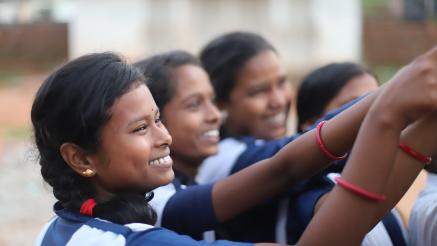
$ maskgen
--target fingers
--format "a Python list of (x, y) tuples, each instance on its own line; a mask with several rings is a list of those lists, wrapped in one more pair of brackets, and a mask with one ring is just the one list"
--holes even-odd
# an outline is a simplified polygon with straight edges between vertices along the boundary
[(397, 108), (399, 114), (404, 114), (408, 122), (414, 121), (433, 110), (437, 110), (437, 46), (431, 50), (424, 54), (418, 57), (411, 63), (398, 72), (394, 78), (389, 91), (383, 96), (391, 95), (391, 97), (387, 97), (387, 99), (396, 102)]
[(429, 56), (436, 60), (437, 60), (437, 45), (433, 45), (435, 46), (427, 52), (426, 51), (425, 56)]

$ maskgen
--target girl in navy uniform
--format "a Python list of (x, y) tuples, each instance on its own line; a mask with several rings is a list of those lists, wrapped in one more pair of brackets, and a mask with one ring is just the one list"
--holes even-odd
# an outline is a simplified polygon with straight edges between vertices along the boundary
[[(297, 95), (298, 131), (301, 132), (309, 126), (313, 125), (321, 116), (342, 106), (350, 101), (377, 90), (378, 86), (378, 82), (375, 76), (370, 71), (355, 63), (349, 62), (343, 62), (339, 63), (331, 63), (318, 68), (306, 75), (300, 84)], [(325, 191), (326, 195), (335, 185), (335, 177), (339, 176), (344, 167), (346, 160), (336, 161), (336, 163), (324, 171), (320, 178), (326, 181), (320, 185), (316, 185), (302, 192), (293, 198), (289, 216), (291, 218), (287, 222), (287, 229), (288, 235), (293, 235), (289, 242), (296, 242), (299, 236), (304, 231), (314, 212), (310, 209), (315, 195), (322, 198)], [(397, 210), (394, 209), (384, 217), (381, 223), (376, 226), (371, 233), (367, 235), (362, 245), (406, 245), (405, 237), (406, 233), (402, 220)]]
[(351, 62), (335, 62), (320, 67), (314, 70), (304, 77), (299, 85), (297, 96), (298, 131), (301, 132), (308, 127), (313, 124), (321, 117), (329, 112), (334, 110), (355, 99), (374, 91), (378, 88), (378, 83), (377, 79), (373, 73), (358, 64)]
[[(158, 225), (201, 239), (201, 231), (207, 240), (212, 240), (216, 235), (210, 231), (206, 232), (201, 223), (195, 223), (199, 227), (193, 227), (192, 221), (196, 218), (203, 219), (205, 215), (193, 213), (186, 217), (176, 204), (181, 203), (191, 204), (192, 199), (175, 199), (171, 198), (178, 192), (183, 191), (183, 187), (189, 185), (196, 185), (194, 180), (200, 163), (207, 157), (217, 152), (218, 130), (220, 119), (217, 108), (213, 105), (214, 93), (209, 83), (208, 77), (201, 68), (197, 59), (188, 53), (181, 51), (175, 51), (156, 55), (150, 58), (136, 63), (135, 65), (140, 68), (148, 79), (147, 84), (158, 106), (161, 110), (163, 121), (173, 138), (173, 142), (171, 147), (176, 177), (172, 184), (155, 190), (155, 198), (152, 203), (158, 212)], [(215, 225), (215, 231), (219, 228), (220, 236), (246, 241), (274, 241), (295, 243), (312, 218), (314, 209), (318, 198), (332, 189), (334, 183), (323, 175), (319, 175), (309, 180), (291, 187), (287, 193), (280, 196), (270, 197), (269, 202), (264, 202), (253, 208), (249, 212), (232, 219), (231, 227), (227, 222), (225, 226)], [(277, 218), (277, 209), (282, 196), (290, 198), (298, 197), (292, 200), (291, 209), (286, 207), (285, 218)], [(384, 227), (379, 225), (367, 238), (377, 238), (390, 239)], [(264, 151), (270, 151), (268, 143), (255, 150)], [(377, 81), (369, 81), (374, 83), (373, 90), (377, 89)], [(277, 235), (276, 231), (281, 231), (283, 235)], [(277, 225), (282, 222), (282, 229)], [(249, 152), (256, 155), (257, 151)], [(279, 237), (286, 238), (281, 241)], [(246, 225), (250, 225), (249, 229)]]
[[(289, 93), (291, 84), (287, 81), (285, 70), (275, 49), (270, 43), (258, 34), (246, 32), (234, 32), (217, 37), (206, 45), (200, 53), (202, 64), (210, 76), (216, 95), (216, 102), (220, 109), (226, 113), (218, 153), (205, 160), (201, 166), (196, 178), (199, 183), (214, 182), (239, 171), (252, 164), (272, 156), (288, 143), (297, 138), (299, 134), (288, 137), (284, 137), (290, 101)], [(239, 240), (250, 240), (271, 241), (295, 243), (310, 220), (319, 198), (332, 189), (332, 182), (321, 172), (319, 175), (303, 181), (296, 185), (285, 195), (254, 210), (227, 223), (226, 227), (229, 235)], [(312, 191), (305, 199), (305, 213), (296, 214), (295, 204), (289, 200), (305, 191)], [(329, 119), (354, 103), (354, 102), (336, 111), (326, 114), (325, 119)], [(287, 217), (292, 217), (291, 221), (296, 224), (290, 226), (291, 230), (287, 228)], [(252, 226), (250, 231), (245, 228), (247, 224), (259, 226)], [(325, 114), (320, 114), (318, 118)]]
[[(174, 176), (169, 150), (172, 139), (159, 119), (159, 111), (139, 71), (124, 62), (116, 55), (106, 53), (83, 56), (70, 62), (56, 71), (46, 80), (38, 91), (32, 107), (31, 116), (37, 147), (39, 151), (42, 177), (53, 187), (53, 193), (58, 200), (54, 208), (57, 215), (42, 231), (37, 244), (48, 245), (68, 244), (73, 245), (201, 245), (206, 244), (161, 228), (152, 228), (156, 214), (148, 202), (151, 198), (147, 193), (156, 188), (170, 183)], [(272, 191), (284, 189), (290, 184), (326, 165), (321, 162), (335, 153), (344, 152), (350, 144), (367, 109), (371, 107), (362, 124), (348, 164), (342, 177), (342, 185), (335, 187), (303, 235), (298, 245), (331, 244), (358, 244), (364, 235), (398, 199), (399, 187), (410, 185), (409, 180), (399, 180), (394, 185), (392, 175), (400, 179), (419, 169), (417, 161), (437, 148), (434, 138), (430, 137), (436, 118), (429, 113), (437, 104), (437, 99), (433, 95), (437, 93), (436, 76), (437, 50), (433, 50), (403, 70), (386, 89), (381, 91), (375, 102), (365, 100), (325, 124), (322, 131), (311, 131), (288, 145), (271, 159), (262, 162), (204, 189), (211, 194), (214, 216), (219, 220), (225, 220), (249, 206), (246, 201), (258, 201)], [(401, 130), (410, 125), (402, 134), (402, 141), (417, 151), (397, 152)], [(238, 245), (227, 241), (216, 241), (214, 245)], [(339, 237), (335, 236), (353, 227), (353, 230)], [(228, 200), (239, 201), (229, 205)], [(408, 96), (401, 97), (405, 92), (409, 92)], [(418, 141), (424, 138), (430, 141)]]
[[(184, 191), (184, 187), (196, 185), (195, 178), (199, 167), (204, 159), (218, 152), (219, 130), (221, 119), (219, 112), (214, 103), (215, 94), (209, 80), (208, 76), (202, 68), (197, 58), (184, 51), (173, 51), (153, 56), (134, 65), (141, 69), (147, 79), (147, 85), (161, 111), (161, 116), (163, 121), (173, 138), (171, 149), (176, 178), (170, 185), (154, 190), (155, 198), (152, 203), (158, 212), (158, 225), (189, 235), (195, 238), (206, 238), (211, 241), (216, 237), (215, 233), (206, 230), (202, 223), (191, 223), (195, 217), (204, 221), (205, 216), (197, 210), (190, 215), (178, 208), (179, 204), (191, 204), (193, 199), (177, 199), (173, 197), (183, 197), (176, 193)], [(241, 239), (248, 241), (276, 241), (273, 237), (275, 229), (276, 216), (276, 209), (279, 199), (272, 193), (270, 202), (263, 201), (261, 206), (251, 208), (252, 212), (245, 217), (252, 220), (250, 231), (244, 226), (244, 233), (251, 232), (248, 238)], [(303, 185), (293, 185), (287, 194), (299, 194), (307, 186)], [(229, 234), (224, 230), (220, 230), (221, 236), (233, 238), (235, 233)], [(215, 232), (219, 227), (219, 223), (215, 227)], [(196, 199), (202, 200), (201, 196)], [(260, 222), (259, 218), (265, 219)], [(263, 147), (268, 148), (269, 144)]]

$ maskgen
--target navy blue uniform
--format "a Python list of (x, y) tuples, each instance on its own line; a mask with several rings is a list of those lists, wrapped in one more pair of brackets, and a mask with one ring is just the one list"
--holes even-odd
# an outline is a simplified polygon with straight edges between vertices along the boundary
[(134, 223), (122, 225), (113, 223), (103, 220), (82, 215), (76, 212), (65, 209), (58, 203), (55, 206), (55, 213), (58, 215), (50, 221), (41, 232), (35, 244), (36, 245), (50, 246), (55, 245), (79, 245), (83, 246), (90, 245), (109, 245), (122, 246), (126, 245), (175, 246), (209, 245), (224, 246), (252, 245), (245, 243), (241, 243), (219, 240), (211, 244), (204, 241), (197, 241), (187, 236), (183, 236), (168, 230), (141, 223)]

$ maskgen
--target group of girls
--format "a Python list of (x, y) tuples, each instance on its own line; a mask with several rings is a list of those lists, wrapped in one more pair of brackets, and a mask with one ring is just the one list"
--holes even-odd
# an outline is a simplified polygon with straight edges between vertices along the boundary
[[(202, 50), (199, 60), (186, 52), (175, 51), (157, 55), (131, 65), (113, 53), (91, 54), (75, 59), (57, 70), (43, 83), (34, 100), (31, 115), (36, 145), (39, 151), (42, 177), (53, 187), (53, 192), (58, 201), (54, 207), (56, 216), (44, 227), (36, 244), (191, 245), (211, 243), (217, 245), (239, 245), (234, 242), (218, 239), (230, 239), (249, 243), (274, 242), (304, 245), (324, 244), (345, 245), (383, 242), (384, 224), (377, 223), (387, 215), (411, 184), (437, 146), (437, 139), (433, 136), (437, 115), (433, 112), (437, 105), (435, 95), (437, 88), (437, 49), (431, 50), (408, 65), (384, 86), (369, 95), (330, 114), (313, 129), (292, 137), (284, 137), (292, 94), (278, 55), (272, 46), (255, 33), (231, 33), (215, 39)], [(330, 179), (327, 171), (334, 160), (344, 159), (349, 152), (346, 164), (338, 164), (343, 174), (335, 178), (337, 185)], [(394, 240), (390, 232), (387, 240)]]

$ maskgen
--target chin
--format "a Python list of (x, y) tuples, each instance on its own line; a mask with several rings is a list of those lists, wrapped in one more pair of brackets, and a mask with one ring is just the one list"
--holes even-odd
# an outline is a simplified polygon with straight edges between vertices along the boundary
[(173, 169), (170, 169), (172, 170), (168, 172), (165, 176), (161, 178), (159, 183), (156, 188), (161, 187), (159, 186), (164, 186), (172, 182), (175, 176)]
[(208, 150), (203, 151), (203, 155), (205, 159), (206, 158), (210, 156), (215, 155), (218, 153), (218, 147), (213, 147), (215, 148), (206, 149)]
[(272, 132), (268, 134), (265, 135), (267, 136), (261, 139), (272, 140), (284, 137), (286, 135), (286, 131), (284, 128), (284, 130)]

